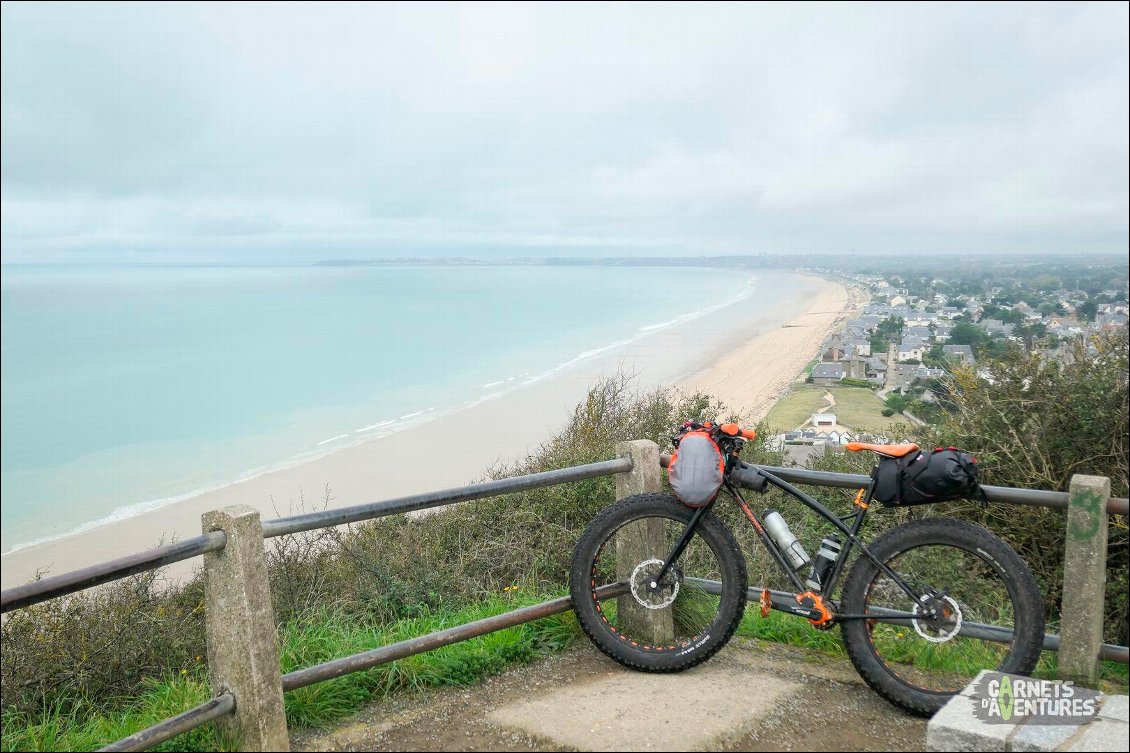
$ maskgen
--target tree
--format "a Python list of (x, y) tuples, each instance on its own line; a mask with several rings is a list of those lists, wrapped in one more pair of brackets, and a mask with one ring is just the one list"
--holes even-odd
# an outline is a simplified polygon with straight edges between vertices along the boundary
[(896, 341), (901, 338), (903, 329), (906, 321), (900, 317), (890, 316), (880, 322), (873, 333), (871, 340), (872, 352), (877, 353), (886, 351), (890, 343)]
[(962, 322), (955, 324), (950, 334), (949, 344), (960, 345), (970, 345), (975, 350), (989, 341), (989, 334), (982, 328), (970, 322)]
[(1077, 316), (1088, 321), (1094, 321), (1097, 311), (1097, 304), (1093, 298), (1088, 298), (1088, 300), (1078, 306), (1076, 310)]
[(924, 353), (922, 361), (925, 365), (936, 368), (949, 368), (949, 360), (945, 354), (942, 344), (935, 344), (931, 349)]
[(902, 412), (908, 406), (911, 401), (910, 397), (897, 392), (892, 392), (887, 395), (885, 401), (886, 407), (895, 412)]
[(1030, 351), (1034, 349), (1037, 343), (1043, 341), (1047, 335), (1047, 326), (1040, 322), (1036, 322), (1031, 324), (1022, 324), (1017, 326), (1014, 330), (1014, 335), (1020, 338), (1024, 344), (1025, 348)]

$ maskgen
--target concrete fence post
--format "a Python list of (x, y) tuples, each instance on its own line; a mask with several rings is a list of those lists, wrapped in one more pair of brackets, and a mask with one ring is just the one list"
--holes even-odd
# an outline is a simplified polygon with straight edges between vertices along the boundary
[(274, 613), (268, 579), (260, 513), (250, 506), (239, 505), (207, 512), (201, 518), (204, 533), (221, 530), (227, 535), (224, 549), (205, 555), (205, 609), (209, 681), (214, 695), (228, 690), (236, 698), (235, 710), (222, 723), (235, 738), (241, 751), (288, 751), (289, 745), (284, 707)]
[(1110, 496), (1110, 478), (1082, 475), (1074, 475), (1070, 483), (1066, 529), (1060, 629), (1060, 646), (1057, 663), (1059, 677), (1087, 687), (1097, 687), (1100, 667), (1098, 657), (1103, 635), (1108, 527), (1107, 501)]
[[(665, 560), (671, 543), (665, 539), (663, 521), (653, 518), (630, 523), (619, 530), (616, 541), (617, 578), (621, 581), (628, 581), (637, 565), (647, 559)], [(617, 474), (615, 478), (617, 500), (640, 494), (659, 492), (661, 487), (659, 447), (656, 443), (648, 440), (636, 440), (617, 444), (617, 456), (632, 459), (633, 467), (630, 472)], [(650, 609), (640, 606), (630, 594), (618, 598), (617, 609), (618, 620), (627, 632), (643, 640), (656, 644), (670, 643), (674, 638), (674, 626), (671, 608)]]

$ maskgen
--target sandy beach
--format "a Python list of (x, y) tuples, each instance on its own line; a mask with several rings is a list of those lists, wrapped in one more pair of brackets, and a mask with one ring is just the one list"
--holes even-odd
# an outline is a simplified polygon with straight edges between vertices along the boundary
[[(239, 503), (256, 506), (266, 519), (319, 507), (328, 492), (331, 506), (347, 506), (462, 485), (482, 479), (494, 463), (521, 459), (563, 425), (571, 410), (595, 379), (622, 369), (636, 374), (640, 389), (663, 383), (711, 393), (742, 413), (752, 423), (765, 415), (781, 392), (816, 354), (822, 342), (858, 305), (858, 293), (839, 283), (807, 275), (798, 303), (788, 311), (759, 311), (755, 305), (733, 306), (713, 318), (666, 330), (547, 380), (417, 426), (298, 465), (251, 478), (117, 522), (2, 555), (2, 586), (6, 588), (29, 581), (38, 572), (57, 574), (200, 533), (200, 515), (208, 510)], [(190, 571), (198, 562), (176, 564), (168, 571), (173, 578)], [(717, 323), (721, 317), (734, 324), (719, 335)]]
[(819, 279), (820, 289), (806, 311), (777, 328), (735, 343), (718, 357), (706, 368), (681, 381), (681, 386), (715, 396), (736, 411), (750, 424), (755, 424), (766, 416), (781, 394), (815, 356), (826, 337), (862, 306), (860, 291), (831, 281)]

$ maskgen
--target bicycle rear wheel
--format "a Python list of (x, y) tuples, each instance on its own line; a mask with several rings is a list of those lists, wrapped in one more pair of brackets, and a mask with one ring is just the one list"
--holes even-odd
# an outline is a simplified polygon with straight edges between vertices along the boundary
[(869, 551), (903, 579), (927, 604), (925, 610), (867, 557), (859, 557), (845, 582), (841, 608), (842, 614), (890, 615), (886, 618), (844, 621), (841, 634), (852, 662), (866, 682), (884, 698), (912, 713), (929, 717), (985, 668), (1027, 675), (1036, 667), (1042, 645), (1044, 625), (1042, 597), (1028, 567), (1006, 543), (980, 526), (948, 518), (931, 518), (914, 521), (883, 534)]
[[(666, 494), (646, 494), (627, 498), (600, 513), (578, 540), (571, 568), (570, 591), (576, 615), (585, 633), (601, 651), (627, 667), (645, 671), (666, 672), (681, 671), (708, 659), (730, 639), (743, 615), (747, 585), (744, 559), (733, 536), (711, 512), (705, 513), (682, 555), (663, 578), (656, 579), (664, 561), (685, 530), (695, 511)], [(618, 595), (604, 598), (610, 589), (618, 589)]]

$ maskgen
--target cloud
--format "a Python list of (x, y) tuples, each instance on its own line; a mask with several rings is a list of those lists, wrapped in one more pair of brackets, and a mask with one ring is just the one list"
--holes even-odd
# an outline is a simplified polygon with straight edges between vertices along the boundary
[(1128, 19), (1125, 5), (790, 6), (672, 5), (319, 5), (3, 5), (2, 188), (4, 261), (89, 259), (306, 260), (342, 255), (501, 253), (696, 253), (915, 251), (1125, 251), (1128, 231)]

